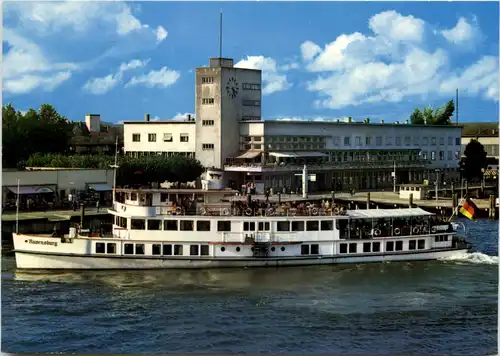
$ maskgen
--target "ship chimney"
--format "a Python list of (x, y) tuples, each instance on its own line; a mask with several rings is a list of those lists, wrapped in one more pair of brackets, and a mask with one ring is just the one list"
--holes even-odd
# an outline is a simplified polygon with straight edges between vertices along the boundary
[(146, 113), (148, 114), (145, 114), (145, 121), (148, 122), (150, 121), (150, 114)]
[(187, 121), (191, 121), (191, 114), (187, 114)]

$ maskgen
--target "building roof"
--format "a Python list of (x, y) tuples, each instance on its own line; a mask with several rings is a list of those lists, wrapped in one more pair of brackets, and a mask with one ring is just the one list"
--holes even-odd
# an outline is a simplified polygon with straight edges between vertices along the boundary
[(197, 122), (194, 120), (189, 121), (184, 119), (182, 120), (174, 120), (154, 121), (145, 121), (141, 120), (133, 121), (124, 121), (123, 124), (171, 124), (194, 124)]
[(461, 125), (463, 126), (462, 137), (499, 137), (499, 122), (475, 122), (473, 123), (462, 123)]
[(326, 121), (300, 120), (240, 120), (240, 123), (261, 123), (270, 124), (268, 123), (277, 124), (289, 124), (287, 125), (293, 124), (312, 125), (310, 124), (345, 125), (368, 126), (382, 126), (389, 127), (387, 126), (402, 127), (422, 127), (433, 128), (431, 127), (440, 128), (462, 128), (462, 126), (452, 125), (419, 125), (402, 123), (386, 122), (383, 123), (379, 122), (369, 122), (369, 123), (358, 121), (359, 122)]

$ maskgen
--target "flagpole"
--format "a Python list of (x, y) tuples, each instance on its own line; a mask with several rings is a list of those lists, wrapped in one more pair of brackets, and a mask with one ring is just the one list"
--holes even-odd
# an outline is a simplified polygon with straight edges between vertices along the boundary
[(17, 183), (17, 188), (16, 207), (16, 234), (18, 234), (19, 230), (19, 208), (20, 202), (19, 204), (20, 186), (20, 179), (18, 176)]
[(450, 222), (454, 215), (455, 216), (457, 214), (458, 210), (461, 205), (461, 204), (466, 198), (467, 194), (462, 198), (461, 199), (459, 203), (458, 203), (456, 208), (454, 210), (448, 221), (449, 222)]

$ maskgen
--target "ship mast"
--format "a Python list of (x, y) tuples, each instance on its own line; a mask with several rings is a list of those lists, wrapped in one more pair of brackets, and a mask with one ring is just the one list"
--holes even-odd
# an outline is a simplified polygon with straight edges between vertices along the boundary
[(113, 189), (112, 193), (113, 197), (113, 203), (114, 203), (116, 199), (115, 194), (116, 196), (116, 181), (117, 169), (120, 167), (117, 165), (118, 149), (118, 135), (116, 136), (115, 149), (115, 154), (114, 165), (112, 165), (109, 167), (114, 169), (113, 176)]

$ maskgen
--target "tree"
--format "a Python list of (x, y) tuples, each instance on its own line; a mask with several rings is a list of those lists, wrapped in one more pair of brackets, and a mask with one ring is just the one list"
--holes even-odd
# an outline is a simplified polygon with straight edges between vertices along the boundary
[(453, 115), (455, 107), (453, 102), (455, 101), (451, 100), (441, 107), (434, 110), (430, 107), (425, 108), (422, 113), (417, 107), (410, 116), (411, 123), (421, 125), (451, 125), (451, 118)]
[(476, 139), (472, 139), (467, 145), (464, 152), (465, 158), (462, 165), (464, 169), (464, 175), (467, 180), (480, 179), (482, 178), (482, 169), (486, 169), (487, 165), (487, 154), (482, 144)]
[(36, 153), (68, 153), (72, 134), (72, 123), (58, 113), (51, 105), (45, 104), (41, 105), (39, 111), (31, 109), (24, 114), (16, 110), (10, 103), (2, 107), (3, 120), (2, 124), (3, 136), (3, 165), (6, 167), (15, 167), (21, 161), (27, 160), (30, 156)]

